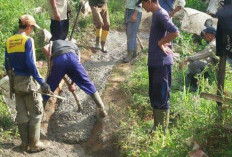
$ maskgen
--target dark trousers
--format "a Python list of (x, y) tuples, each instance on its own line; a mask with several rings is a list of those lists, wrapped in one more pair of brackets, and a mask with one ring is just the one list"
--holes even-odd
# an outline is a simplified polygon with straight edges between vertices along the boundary
[(51, 20), (50, 31), (51, 29), (52, 39), (51, 39), (52, 41), (62, 39), (60, 40), (65, 40), (68, 34), (69, 26), (69, 20), (60, 20), (62, 21)]
[(170, 95), (171, 85), (172, 69), (172, 65), (163, 65), (165, 66), (152, 67), (148, 67), (149, 77), (149, 96), (151, 104), (151, 106), (155, 109), (168, 110), (170, 107)]

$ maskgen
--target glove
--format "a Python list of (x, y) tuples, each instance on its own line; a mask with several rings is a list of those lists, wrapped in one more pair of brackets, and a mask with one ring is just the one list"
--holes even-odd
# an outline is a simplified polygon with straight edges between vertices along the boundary
[(50, 87), (46, 82), (42, 84), (41, 87), (43, 93), (47, 93), (51, 91)]

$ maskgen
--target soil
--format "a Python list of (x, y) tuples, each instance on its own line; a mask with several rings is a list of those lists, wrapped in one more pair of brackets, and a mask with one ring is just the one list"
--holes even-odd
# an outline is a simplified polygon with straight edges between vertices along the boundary
[[(99, 117), (96, 107), (94, 103), (89, 96), (79, 89), (75, 90), (81, 103), (83, 108), (82, 112), (78, 112), (78, 107), (72, 95), (65, 84), (58, 90), (60, 95), (67, 98), (69, 101), (57, 101), (53, 98), (47, 105), (45, 113), (47, 120), (42, 123), (42, 132), (41, 139), (44, 139), (50, 142), (50, 147), (44, 151), (34, 154), (22, 153), (18, 147), (20, 140), (19, 138), (15, 139), (14, 137), (1, 141), (0, 146), (0, 155), (12, 157), (16, 156), (25, 157), (30, 156), (43, 157), (57, 156), (102, 157), (116, 157), (120, 156), (120, 149), (116, 144), (118, 141), (118, 136), (120, 133), (120, 121), (122, 118), (126, 118), (125, 113), (129, 102), (126, 96), (120, 87), (121, 84), (126, 80), (128, 75), (132, 70), (131, 64), (125, 64), (121, 62), (126, 53), (126, 37), (125, 32), (115, 31), (111, 31), (107, 40), (107, 45), (109, 52), (106, 54), (99, 51), (94, 51), (90, 47), (81, 47), (81, 60), (88, 74), (89, 78), (93, 81), (105, 104), (109, 115), (103, 119)], [(142, 21), (142, 28), (140, 31), (139, 35), (146, 48), (148, 38), (148, 33), (147, 28), (149, 28), (148, 24)], [(145, 13), (142, 20), (145, 21), (149, 15)], [(90, 40), (91, 45), (93, 45), (94, 40)]]

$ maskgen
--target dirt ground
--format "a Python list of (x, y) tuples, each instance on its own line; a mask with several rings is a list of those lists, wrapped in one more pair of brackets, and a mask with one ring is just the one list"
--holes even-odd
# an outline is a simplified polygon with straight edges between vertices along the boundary
[[(19, 139), (10, 138), (0, 142), (0, 156), (19, 157), (26, 157), (30, 156), (42, 157), (46, 156), (51, 157), (55, 156), (82, 157), (116, 157), (120, 156), (120, 148), (117, 147), (118, 135), (120, 131), (120, 119), (125, 118), (125, 111), (128, 103), (129, 103), (127, 98), (123, 91), (121, 90), (120, 85), (126, 80), (128, 75), (132, 70), (131, 64), (125, 64), (121, 62), (126, 53), (126, 37), (125, 32), (111, 31), (108, 41), (109, 54), (103, 54), (102, 52), (94, 51), (89, 48), (82, 48), (82, 62), (90, 78), (94, 83), (99, 92), (102, 93), (103, 101), (108, 109), (109, 115), (103, 119), (99, 118), (95, 105), (85, 93), (79, 89), (77, 89), (77, 94), (83, 106), (83, 111), (77, 113), (77, 106), (70, 92), (69, 94), (66, 84), (65, 84), (59, 94), (69, 99), (67, 102), (52, 100), (46, 108), (46, 115), (49, 120), (42, 123), (42, 129), (45, 136), (41, 134), (41, 139), (49, 141), (51, 145), (45, 151), (34, 154), (22, 153), (18, 147), (20, 143)], [(146, 48), (148, 37), (149, 20), (147, 17), (150, 15), (145, 13), (139, 35)], [(94, 43), (94, 40), (90, 41), (90, 45)]]

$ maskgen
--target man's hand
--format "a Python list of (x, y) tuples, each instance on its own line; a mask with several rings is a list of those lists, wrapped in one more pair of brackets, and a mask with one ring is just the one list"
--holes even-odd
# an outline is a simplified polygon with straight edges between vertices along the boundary
[(179, 65), (179, 69), (182, 70), (184, 65), (185, 65), (185, 61), (181, 62)]
[(174, 11), (170, 12), (169, 16), (172, 18), (173, 17), (175, 13), (173, 12)]
[(69, 91), (73, 93), (76, 89), (74, 84), (70, 84), (68, 88), (69, 88)]
[(131, 18), (131, 22), (135, 23), (137, 20), (137, 15), (138, 14), (134, 13)]
[(179, 64), (179, 69), (182, 70), (184, 65), (190, 60), (187, 59), (183, 61)]
[(172, 53), (173, 53), (172, 49), (168, 46), (170, 46), (170, 43), (166, 43), (162, 44), (159, 40), (158, 45), (163, 52), (167, 55), (171, 54)]
[(55, 16), (55, 20), (60, 21), (61, 21), (60, 14), (56, 11), (54, 15)]
[(51, 90), (49, 85), (45, 82), (45, 83), (42, 84), (41, 87), (43, 93), (49, 93)]

